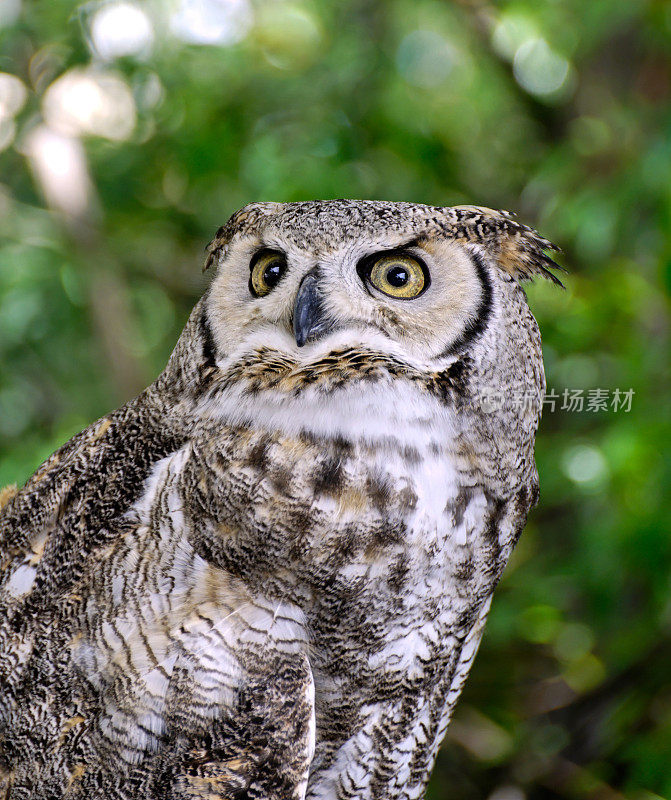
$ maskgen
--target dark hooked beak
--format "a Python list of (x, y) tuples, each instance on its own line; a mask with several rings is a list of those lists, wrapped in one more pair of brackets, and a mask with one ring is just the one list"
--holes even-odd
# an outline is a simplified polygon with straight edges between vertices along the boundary
[(321, 298), (314, 272), (309, 272), (303, 279), (299, 287), (294, 306), (293, 324), (294, 334), (297, 345), (301, 347), (311, 338), (317, 338), (319, 334), (324, 333), (331, 329), (331, 325), (325, 319)]

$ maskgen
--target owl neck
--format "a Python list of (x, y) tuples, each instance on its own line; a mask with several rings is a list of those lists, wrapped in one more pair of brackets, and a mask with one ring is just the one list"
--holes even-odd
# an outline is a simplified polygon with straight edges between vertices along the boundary
[(183, 425), (189, 419), (194, 426), (220, 424), (236, 427), (253, 426), (286, 436), (306, 436), (366, 443), (395, 440), (401, 445), (428, 446), (437, 439), (443, 444), (462, 428), (461, 418), (468, 389), (468, 359), (455, 359), (443, 372), (424, 371), (398, 358), (362, 348), (342, 347), (326, 354), (307, 369), (299, 369), (289, 356), (266, 347), (227, 361), (218, 357), (206, 316), (203, 299), (195, 307), (165, 369), (152, 388), (155, 397), (167, 398), (172, 417)]

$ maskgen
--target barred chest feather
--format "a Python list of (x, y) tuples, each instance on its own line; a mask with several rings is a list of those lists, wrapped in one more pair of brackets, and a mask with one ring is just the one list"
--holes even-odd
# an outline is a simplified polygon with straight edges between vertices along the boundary
[[(153, 632), (150, 646), (131, 633), (135, 670), (121, 656), (129, 637), (113, 641), (99, 622), (97, 651), (88, 640), (79, 644), (76, 657), (88, 673), (107, 674), (107, 693), (114, 684), (115, 663), (124, 662), (118, 678), (137, 674), (132, 710), (114, 707), (103, 729), (107, 738), (138, 721), (155, 736), (137, 735), (136, 761), (157, 747), (168, 722), (164, 719), (170, 680), (149, 667), (157, 660), (163, 669), (181, 668), (181, 736), (185, 739), (207, 719), (239, 716), (236, 700), (241, 687), (262, 678), (278, 653), (290, 664), (305, 663), (314, 700), (313, 730), (309, 738), (310, 779), (302, 789), (311, 798), (420, 797), (453, 707), (476, 651), (492, 592), (513, 543), (516, 525), (508, 520), (509, 506), (486, 492), (453, 413), (413, 386), (342, 393), (341, 402), (324, 409), (315, 397), (313, 417), (300, 413), (285, 396), (257, 398), (258, 419), (252, 428), (235, 410), (242, 407), (233, 394), (211, 406), (186, 447), (157, 464), (130, 518), (139, 533), (128, 547), (117, 549), (111, 569), (119, 608), (127, 609), (129, 596), (145, 593), (145, 609), (139, 627)], [(103, 620), (109, 608), (89, 602), (88, 617)]]

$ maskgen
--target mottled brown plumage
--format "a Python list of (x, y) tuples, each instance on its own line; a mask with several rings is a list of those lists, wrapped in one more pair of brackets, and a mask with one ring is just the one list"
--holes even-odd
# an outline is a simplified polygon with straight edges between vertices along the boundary
[[(219, 267), (211, 287), (195, 308), (163, 374), (136, 399), (90, 426), (55, 453), (19, 491), (0, 495), (0, 796), (16, 799), (243, 798), (419, 798), (479, 643), (494, 588), (538, 493), (533, 448), (544, 388), (539, 334), (517, 282), (537, 274), (550, 278), (549, 242), (502, 211), (362, 201), (251, 205), (234, 215), (210, 244), (207, 265)], [(507, 400), (495, 408), (483, 401), (494, 392)]]

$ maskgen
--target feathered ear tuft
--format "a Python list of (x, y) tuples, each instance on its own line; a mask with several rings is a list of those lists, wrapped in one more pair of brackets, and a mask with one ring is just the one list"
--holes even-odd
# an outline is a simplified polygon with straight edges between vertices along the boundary
[(517, 221), (512, 213), (473, 206), (445, 207), (446, 231), (456, 238), (480, 245), (492, 255), (500, 267), (518, 281), (531, 280), (534, 276), (539, 275), (562, 287), (562, 283), (550, 270), (567, 271), (551, 258), (545, 251), (561, 252), (559, 248), (550, 241), (541, 236), (532, 228)]
[(227, 247), (234, 235), (239, 232), (243, 233), (258, 225), (261, 219), (275, 212), (280, 204), (269, 202), (259, 202), (249, 204), (233, 214), (225, 225), (221, 226), (216, 232), (214, 237), (206, 247), (207, 256), (203, 268), (203, 272), (207, 271), (215, 262), (220, 254), (225, 256)]
[(215, 262), (218, 254), (224, 251), (227, 245), (230, 240), (231, 236), (227, 229), (229, 224), (220, 226), (217, 230), (212, 240), (206, 245), (205, 250), (207, 254), (202, 270), (204, 274)]

